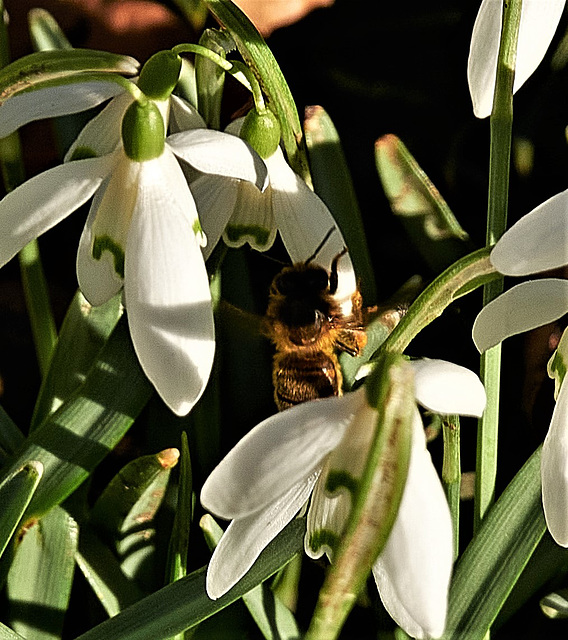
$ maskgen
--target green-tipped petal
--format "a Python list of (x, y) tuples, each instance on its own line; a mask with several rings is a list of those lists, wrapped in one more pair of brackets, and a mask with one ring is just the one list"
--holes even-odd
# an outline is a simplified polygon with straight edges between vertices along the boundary
[(38, 120), (81, 112), (96, 106), (124, 91), (118, 84), (111, 82), (92, 82), (64, 84), (57, 86), (50, 86), (39, 90), (21, 92), (16, 94), (5, 101), (0, 107), (0, 138), (8, 135), (27, 123)]
[(556, 542), (563, 547), (568, 547), (568, 384), (564, 383), (561, 387), (551, 421), (549, 430), (543, 445), (541, 461), (542, 495), (545, 517), (549, 531)]
[(490, 260), (497, 270), (506, 275), (518, 276), (531, 274), (557, 268), (568, 264), (568, 189), (552, 197), (523, 217), (506, 232), (497, 243), (491, 253)]
[(445, 629), (448, 592), (453, 562), (453, 538), (451, 516), (443, 489), (426, 447), (423, 427), (417, 411), (413, 423), (412, 449), (407, 479), (398, 513), (385, 547), (373, 567), (373, 573), (383, 604), (394, 620), (413, 638), (439, 638)]
[(90, 157), (99, 157), (113, 152), (121, 142), (121, 133), (122, 119), (126, 110), (133, 100), (132, 96), (128, 93), (122, 93), (110, 101), (101, 112), (87, 123), (69, 149), (65, 156), (65, 161)]
[(322, 460), (340, 441), (357, 410), (366, 401), (363, 393), (352, 393), (342, 397), (335, 397), (304, 403), (272, 416), (260, 423), (241, 440), (217, 466), (206, 481), (201, 492), (201, 502), (209, 511), (226, 519), (247, 517), (278, 499), (294, 484), (306, 478), (320, 465)]
[(202, 394), (210, 373), (215, 348), (213, 318), (208, 278), (200, 248), (201, 237), (194, 203), (180, 167), (173, 155), (166, 148), (162, 157), (141, 164), (137, 200), (133, 213), (127, 240), (125, 269), (125, 300), (132, 340), (143, 370), (167, 405), (178, 415), (187, 415)]
[(262, 191), (266, 188), (268, 179), (266, 166), (260, 157), (242, 140), (232, 135), (217, 131), (200, 129), (173, 134), (167, 140), (169, 146), (177, 156), (189, 164), (195, 169), (203, 173), (248, 181)]
[[(468, 79), (475, 115), (480, 118), (488, 117), (492, 111), (503, 8), (502, 3), (495, 0), (483, 0), (473, 30), (468, 63)], [(523, 0), (517, 50), (517, 56), (513, 92), (517, 91), (533, 73), (542, 60), (551, 42), (564, 9), (565, 0)]]
[(246, 518), (235, 520), (228, 527), (215, 550), (208, 567), (206, 587), (209, 598), (216, 599), (227, 593), (251, 567), (262, 551), (290, 521), (297, 514), (309, 497), (318, 476), (318, 470), (292, 486), (284, 495), (261, 511)]
[(443, 360), (424, 359), (411, 362), (413, 368), (415, 380), (415, 393), (417, 401), (427, 409), (436, 413), (448, 415), (454, 414), (478, 417), (482, 415), (486, 402), (485, 390), (479, 377), (472, 371), (466, 368)]
[(32, 178), (10, 193), (0, 203), (0, 226), (2, 230), (0, 237), (0, 266), (4, 265), (26, 244), (58, 223), (83, 204), (92, 196), (112, 167), (113, 160), (110, 155), (102, 158), (88, 159), (58, 166)]
[(538, 327), (553, 322), (568, 312), (568, 280), (550, 278), (528, 281), (513, 287), (484, 307), (475, 320), (473, 328), (473, 340), (479, 351), (483, 352), (506, 338)]
[(96, 193), (80, 239), (77, 257), (77, 276), (80, 290), (91, 305), (96, 306), (103, 304), (119, 292), (123, 285), (123, 279), (116, 273), (114, 256), (105, 251), (98, 260), (93, 257), (93, 238), (92, 227), (107, 188), (109, 180), (107, 179)]

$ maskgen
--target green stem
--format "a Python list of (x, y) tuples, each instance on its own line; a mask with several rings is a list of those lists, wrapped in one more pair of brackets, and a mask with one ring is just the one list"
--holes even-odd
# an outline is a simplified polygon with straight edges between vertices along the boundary
[[(513, 113), (513, 86), (522, 0), (510, 0), (503, 3), (503, 23), (497, 69), (495, 93), (490, 122), (490, 163), (486, 244), (491, 247), (501, 236), (506, 227), (508, 200), (510, 159)], [(483, 417), (479, 420), (477, 449), (476, 478), (474, 510), (474, 526), (476, 530), (494, 499), (497, 464), (497, 455), (501, 350), (499, 345), (484, 353), (481, 358), (481, 377), (487, 392), (488, 401)], [(500, 278), (484, 286), (484, 305), (498, 296), (503, 290), (503, 282)]]
[(452, 415), (444, 418), (442, 422), (442, 429), (444, 445), (443, 463), (442, 470), (442, 482), (448, 501), (452, 518), (454, 537), (454, 555), (456, 559), (458, 555), (459, 542), (460, 495), (461, 481), (460, 438), (460, 424), (458, 415)]
[(244, 72), (242, 68), (238, 68), (234, 63), (227, 60), (206, 47), (196, 44), (183, 43), (174, 47), (171, 50), (180, 55), (184, 53), (192, 53), (202, 55), (218, 65), (225, 71), (229, 73), (238, 81), (249, 90), (253, 90), (249, 80), (251, 75)]

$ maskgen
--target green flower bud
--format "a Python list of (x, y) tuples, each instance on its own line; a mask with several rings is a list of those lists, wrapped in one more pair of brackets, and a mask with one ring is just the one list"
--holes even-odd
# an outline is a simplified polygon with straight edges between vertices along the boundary
[(568, 367), (568, 329), (565, 329), (560, 340), (556, 350), (550, 359), (547, 368), (549, 377), (555, 380), (555, 390), (554, 397), (557, 398), (562, 384), (565, 378)]
[(268, 109), (259, 112), (255, 109), (251, 109), (245, 118), (240, 133), (241, 138), (251, 145), (254, 150), (263, 158), (269, 158), (275, 151), (279, 144), (281, 135), (279, 122), (273, 113)]
[(122, 123), (122, 137), (125, 153), (133, 161), (141, 162), (153, 159), (160, 156), (163, 152), (165, 141), (165, 125), (161, 114), (157, 106), (151, 100), (143, 103), (135, 102), (130, 105), (125, 113)]
[(170, 96), (178, 81), (182, 64), (182, 58), (171, 50), (156, 52), (144, 65), (140, 73), (138, 84), (139, 89), (149, 98), (155, 100), (164, 100)]

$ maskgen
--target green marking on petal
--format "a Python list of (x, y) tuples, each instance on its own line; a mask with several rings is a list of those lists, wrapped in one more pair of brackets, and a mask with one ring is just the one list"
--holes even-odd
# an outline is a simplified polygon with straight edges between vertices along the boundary
[(95, 150), (89, 147), (85, 146), (78, 146), (73, 152), (71, 156), (70, 161), (94, 158), (98, 156)]
[(341, 488), (345, 488), (354, 496), (358, 488), (358, 479), (353, 476), (345, 470), (333, 470), (329, 472), (325, 485), (325, 489), (330, 493), (333, 493), (337, 491)]
[(244, 237), (253, 237), (256, 246), (267, 246), (269, 239), (269, 230), (266, 229), (257, 225), (233, 224), (228, 224), (225, 230), (226, 236), (228, 241), (234, 243), (238, 242)]
[(201, 235), (203, 234), (203, 230), (201, 225), (199, 219), (196, 218), (192, 226), (193, 231), (196, 236)]
[(335, 550), (339, 542), (339, 536), (330, 530), (328, 529), (319, 529), (312, 533), (309, 540), (309, 547), (314, 553), (318, 553), (321, 548), (325, 546), (329, 547), (331, 550)]
[(112, 254), (114, 261), (114, 271), (124, 280), (124, 268), (125, 260), (124, 251), (121, 246), (117, 243), (108, 235), (104, 235), (102, 236), (97, 236), (93, 244), (92, 255), (95, 260), (100, 260), (104, 251), (108, 251)]

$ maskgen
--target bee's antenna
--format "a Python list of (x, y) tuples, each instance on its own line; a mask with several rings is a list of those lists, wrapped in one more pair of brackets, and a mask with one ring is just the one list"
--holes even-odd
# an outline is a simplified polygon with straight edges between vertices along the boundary
[(333, 225), (328, 231), (323, 239), (318, 246), (314, 252), (303, 264), (308, 264), (316, 258), (318, 254), (326, 243), (331, 235), (337, 228)]

